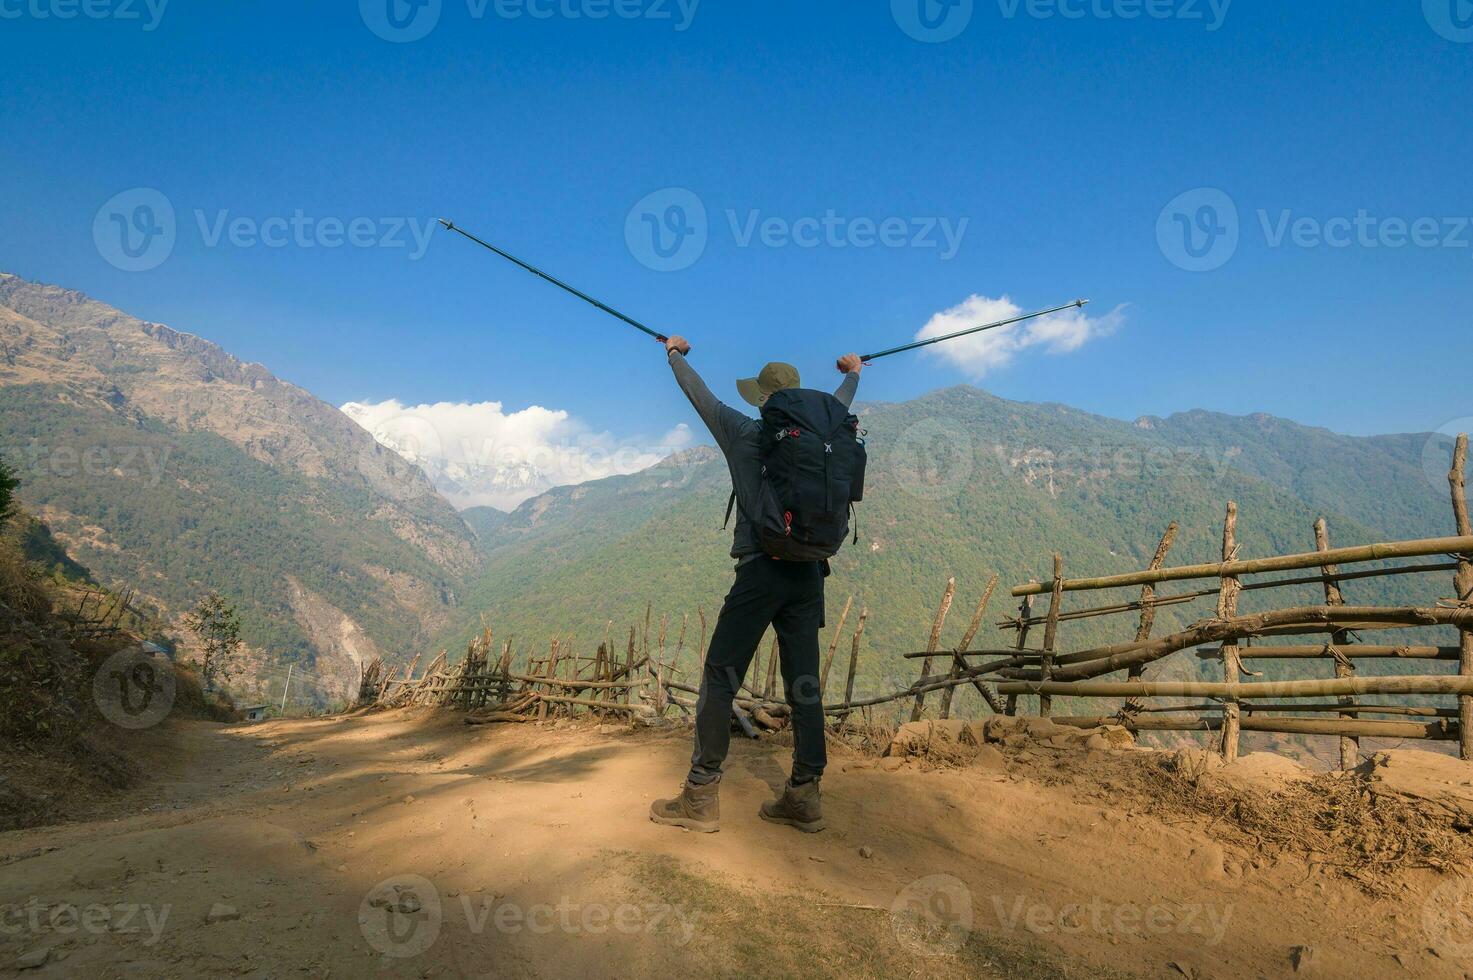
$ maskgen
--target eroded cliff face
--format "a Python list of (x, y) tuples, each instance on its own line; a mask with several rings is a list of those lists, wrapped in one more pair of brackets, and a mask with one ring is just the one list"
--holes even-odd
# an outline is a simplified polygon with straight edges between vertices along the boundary
[(84, 564), (116, 581), (134, 583), (160, 612), (172, 618), (206, 588), (219, 588), (240, 604), (252, 645), (271, 657), (319, 659), (346, 674), (360, 659), (430, 634), (445, 622), (463, 581), (479, 561), (475, 536), (419, 469), (384, 447), (334, 406), (199, 337), (130, 316), (76, 292), (0, 273), (0, 450), (20, 473), (22, 498), (34, 505)]

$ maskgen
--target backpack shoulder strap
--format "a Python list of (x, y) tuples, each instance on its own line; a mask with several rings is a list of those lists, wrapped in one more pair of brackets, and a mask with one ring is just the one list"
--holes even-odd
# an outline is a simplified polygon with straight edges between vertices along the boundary
[(733, 489), (730, 496), (726, 509), (725, 516), (721, 529), (726, 530), (728, 526), (735, 506), (737, 501), (737, 495), (735, 489)]

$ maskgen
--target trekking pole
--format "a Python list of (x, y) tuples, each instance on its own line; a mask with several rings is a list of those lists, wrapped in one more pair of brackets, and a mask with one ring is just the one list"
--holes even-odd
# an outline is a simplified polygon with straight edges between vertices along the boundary
[(868, 363), (876, 359), (972, 334), (1043, 316), (1069, 309), (1081, 308), (1091, 301), (1084, 299), (1079, 299), (1073, 302), (1053, 308), (1026, 314), (966, 329), (938, 337), (918, 341), (866, 355), (861, 355), (861, 361)]
[(440, 218), (438, 222), (451, 231), (456, 232), (474, 242), (519, 266), (527, 271), (581, 299), (598, 309), (617, 318), (662, 343), (666, 342), (666, 336), (552, 276), (455, 225), (452, 221)]

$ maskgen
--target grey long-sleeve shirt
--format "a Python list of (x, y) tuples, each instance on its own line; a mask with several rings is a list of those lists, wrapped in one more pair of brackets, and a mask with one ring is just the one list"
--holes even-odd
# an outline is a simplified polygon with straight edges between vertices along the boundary
[[(669, 363), (678, 383), (715, 439), (727, 462), (737, 499), (733, 542), (731, 556), (738, 559), (762, 552), (756, 534), (744, 514), (756, 512), (761, 480), (761, 422), (728, 406), (715, 397), (702, 379), (681, 354), (673, 351), (669, 355)], [(833, 395), (847, 407), (851, 405), (857, 390), (860, 374), (853, 372), (847, 374)]]

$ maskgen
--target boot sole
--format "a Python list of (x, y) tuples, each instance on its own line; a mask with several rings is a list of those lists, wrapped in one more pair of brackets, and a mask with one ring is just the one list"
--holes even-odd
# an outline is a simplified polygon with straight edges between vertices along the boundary
[(825, 829), (825, 824), (823, 820), (807, 822), (802, 822), (786, 817), (770, 816), (764, 811), (759, 811), (759, 815), (763, 820), (774, 823), (793, 827), (804, 833), (817, 833)]
[(650, 817), (651, 821), (659, 825), (679, 827), (692, 831), (702, 833), (715, 833), (719, 831), (719, 822), (707, 822), (681, 817), (663, 817), (651, 812)]

